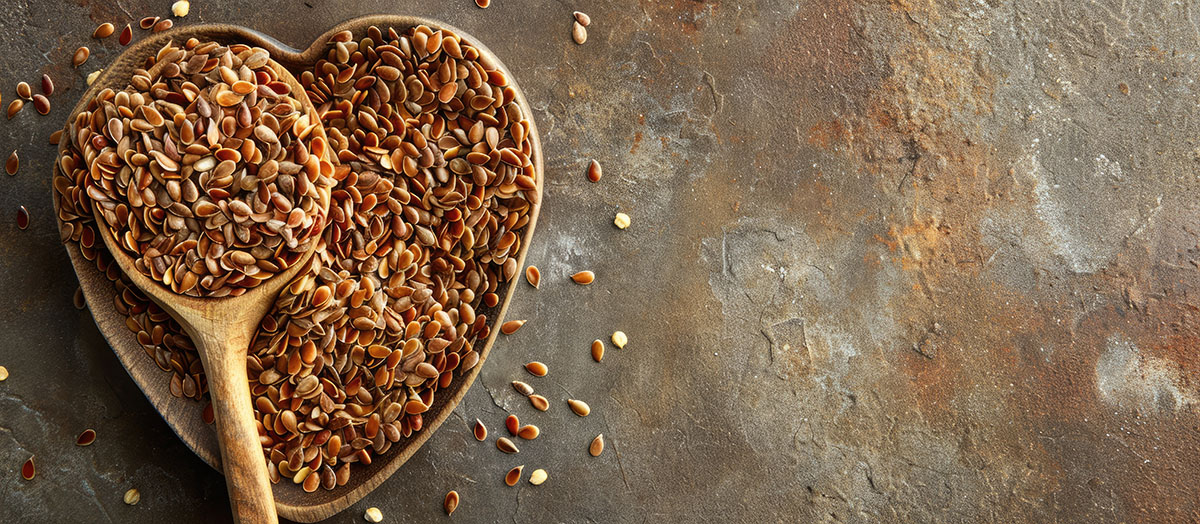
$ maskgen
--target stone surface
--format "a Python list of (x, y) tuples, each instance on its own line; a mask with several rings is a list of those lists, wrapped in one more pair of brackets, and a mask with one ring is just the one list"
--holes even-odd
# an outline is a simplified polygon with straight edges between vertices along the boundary
[[(542, 269), (542, 289), (521, 288), (508, 315), (530, 321), (518, 334), (500, 339), (479, 380), (450, 422), (386, 484), (330, 522), (358, 522), (366, 507), (378, 506), (392, 523), (442, 518), (441, 497), (452, 488), (463, 496), (455, 520), (534, 522), (853, 522), (1194, 521), (1200, 518), (1198, 269), (1197, 29), (1200, 11), (1166, 0), (1071, 2), (800, 1), (706, 2), (682, 0), (572, 4), (498, 0), (482, 11), (469, 0), (434, 2), (278, 2), (278, 10), (229, 1), (195, 0), (186, 22), (240, 22), (298, 47), (337, 21), (385, 10), (438, 17), (483, 39), (515, 72), (534, 107), (547, 157), (546, 207), (528, 261)], [(0, 292), (12, 298), (0, 305), (0, 361), (12, 374), (0, 387), (0, 506), (31, 521), (217, 522), (228, 515), (223, 480), (181, 445), (116, 362), (88, 315), (71, 307), (74, 278), (54, 228), (49, 194), (52, 151), (45, 141), (83, 89), (85, 75), (120, 52), (113, 37), (101, 43), (88, 39), (94, 25), (168, 14), (169, 2), (0, 3), (0, 89), (6, 104), (16, 83), (50, 73), (58, 87), (48, 118), (27, 108), (12, 121), (0, 121), (0, 148), (21, 150), (22, 172), (0, 180)], [(496, 437), (509, 411), (542, 428), (542, 436), (509, 456), (471, 438), (470, 423), (480, 417)], [(502, 475), (518, 463), (551, 473), (543, 486), (506, 487)], [(588, 344), (618, 328), (629, 334), (629, 346), (593, 363)], [(534, 412), (507, 384), (520, 376), (554, 403), (549, 413)], [(570, 42), (571, 12), (580, 7), (593, 18), (586, 45)], [(80, 71), (69, 68), (70, 52), (86, 42), (93, 56)], [(551, 366), (547, 378), (529, 377), (519, 366), (535, 358)], [(596, 283), (580, 288), (567, 278), (581, 268), (596, 271)], [(78, 449), (73, 437), (90, 426), (99, 432), (95, 445)], [(607, 445), (601, 458), (587, 456), (588, 442), (602, 431)], [(605, 165), (599, 185), (584, 179), (591, 157)], [(588, 401), (591, 417), (570, 415), (567, 397)], [(18, 468), (34, 454), (39, 476), (25, 483)], [(19, 204), (33, 212), (30, 230), (14, 227)], [(617, 210), (634, 218), (626, 232), (611, 226)], [(135, 508), (120, 501), (130, 486), (143, 494)]]

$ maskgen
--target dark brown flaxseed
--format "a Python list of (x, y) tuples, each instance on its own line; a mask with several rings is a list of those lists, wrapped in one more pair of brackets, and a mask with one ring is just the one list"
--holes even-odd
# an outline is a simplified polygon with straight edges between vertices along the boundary
[(73, 67), (78, 67), (86, 62), (90, 55), (90, 50), (85, 46), (81, 46), (75, 51), (73, 55), (72, 60)]
[(599, 162), (593, 159), (590, 163), (587, 170), (587, 176), (588, 180), (594, 183), (599, 181), (602, 176), (602, 168)]
[(481, 442), (486, 440), (488, 432), (486, 426), (477, 418), (474, 425), (473, 429), (473, 433), (476, 440)]
[(115, 26), (111, 23), (105, 22), (96, 27), (93, 33), (92, 37), (96, 39), (102, 39), (112, 35), (115, 30)]
[(516, 485), (520, 480), (524, 466), (525, 465), (520, 465), (513, 468), (506, 473), (504, 481), (507, 486), (511, 487)]
[(51, 109), (50, 103), (47, 97), (41, 94), (35, 94), (32, 98), (33, 104), (37, 112), (42, 115), (47, 115)]

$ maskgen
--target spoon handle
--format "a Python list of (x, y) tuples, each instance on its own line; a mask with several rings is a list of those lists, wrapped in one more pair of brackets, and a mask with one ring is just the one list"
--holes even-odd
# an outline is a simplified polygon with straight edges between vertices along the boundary
[(274, 524), (278, 522), (272, 489), (268, 479), (266, 464), (253, 411), (248, 382), (246, 352), (249, 342), (247, 335), (234, 332), (239, 330), (222, 329), (214, 325), (212, 329), (201, 330), (197, 339), (215, 415), (223, 469), (226, 480), (231, 507), (235, 521), (242, 524)]

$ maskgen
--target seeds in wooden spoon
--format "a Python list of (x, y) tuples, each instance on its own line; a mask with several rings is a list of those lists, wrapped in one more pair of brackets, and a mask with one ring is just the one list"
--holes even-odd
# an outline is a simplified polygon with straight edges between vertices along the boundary
[(96, 27), (93, 33), (92, 37), (96, 39), (102, 39), (112, 35), (115, 30), (115, 26), (111, 23), (105, 22)]
[(534, 485), (541, 485), (547, 480), (548, 476), (547, 472), (543, 469), (536, 469), (531, 473), (530, 477), (529, 482)]
[(528, 397), (532, 406), (536, 409), (540, 411), (547, 411), (549, 408), (549, 404), (548, 400), (544, 397), (537, 394), (533, 394)]
[(628, 341), (627, 337), (625, 333), (621, 331), (616, 331), (612, 334), (611, 339), (614, 345), (620, 349), (624, 348)]
[(380, 509), (376, 507), (370, 507), (365, 510), (364, 516), (364, 520), (371, 523), (380, 523), (383, 519), (383, 515)]
[(44, 95), (49, 96), (53, 95), (54, 89), (54, 85), (52, 80), (47, 74), (43, 74), (41, 80), (41, 88)]
[(505, 423), (505, 426), (509, 433), (514, 436), (518, 434), (519, 429), (520, 425), (518, 417), (513, 414), (507, 416)]
[(536, 266), (531, 265), (526, 268), (525, 275), (527, 282), (535, 289), (539, 287), (540, 279), (540, 272)]
[(591, 21), (589, 16), (585, 13), (580, 11), (574, 11), (573, 16), (578, 23), (586, 27), (590, 25)]
[(599, 162), (593, 159), (590, 163), (587, 170), (587, 176), (588, 180), (594, 183), (599, 181), (602, 176), (602, 168)]
[(24, 101), (18, 98), (10, 102), (7, 109), (7, 117), (10, 121), (23, 107)]
[(40, 114), (45, 115), (49, 113), (51, 108), (49, 100), (43, 94), (35, 94), (33, 97), (33, 104), (36, 110)]
[(173, 27), (173, 21), (169, 19), (162, 19), (154, 24), (153, 28), (153, 32), (156, 33), (168, 30)]
[(125, 46), (131, 42), (133, 33), (132, 32), (131, 24), (127, 24), (120, 33), (118, 41), (120, 45)]
[(520, 381), (513, 381), (512, 384), (513, 388), (519, 393), (527, 397), (533, 394), (534, 390), (530, 385), (524, 382)]
[(17, 84), (16, 88), (16, 92), (20, 98), (29, 99), (32, 97), (32, 91), (30, 85), (26, 82), (22, 81)]
[(302, 482), (302, 489), (309, 494), (315, 492), (320, 485), (321, 477), (320, 479), (320, 474), (314, 471), (309, 474)]
[(600, 456), (603, 451), (604, 447), (604, 441), (603, 434), (599, 434), (598, 436), (593, 439), (589, 446), (589, 454), (594, 457)]
[(521, 428), (518, 432), (518, 436), (523, 439), (528, 440), (532, 440), (537, 438), (540, 434), (540, 430), (537, 426), (533, 425), (526, 425)]
[(87, 446), (91, 444), (95, 441), (96, 437), (96, 432), (92, 429), (86, 429), (77, 437), (76, 444), (79, 446)]
[(541, 377), (545, 376), (548, 372), (548, 367), (543, 363), (539, 361), (533, 361), (525, 364), (525, 369), (531, 374), (535, 376)]
[(504, 480), (507, 486), (511, 487), (516, 485), (520, 480), (523, 471), (524, 465), (520, 465), (513, 468), (506, 473)]
[(33, 457), (30, 457), (23, 465), (21, 469), (22, 478), (27, 481), (31, 480), (35, 477), (36, 472), (34, 464)]
[(19, 156), (17, 150), (13, 150), (13, 151), (9, 156), (6, 161), (5, 167), (5, 171), (11, 176), (15, 175), (19, 168)]
[(592, 342), (591, 347), (591, 354), (593, 359), (597, 362), (601, 362), (605, 351), (603, 342), (598, 339)]
[(153, 16), (148, 16), (139, 20), (139, 27), (144, 30), (149, 30), (153, 28), (159, 21), (161, 17)]
[(572, 275), (571, 278), (575, 283), (582, 285), (586, 285), (591, 284), (595, 279), (595, 274), (591, 271), (581, 271)]
[(524, 320), (511, 320), (503, 323), (500, 329), (501, 333), (506, 335), (510, 335), (514, 333), (524, 325), (528, 321)]
[(6, 367), (4, 366), (0, 366), (0, 383), (8, 379), (9, 373)]
[(190, 2), (187, 0), (178, 0), (172, 4), (171, 10), (174, 16), (179, 17), (185, 17), (189, 14), (190, 8)]
[(486, 426), (477, 418), (474, 425), (473, 429), (473, 433), (476, 440), (481, 442), (486, 440), (488, 432)]
[(456, 491), (452, 490), (447, 493), (444, 499), (443, 507), (447, 515), (451, 515), (458, 507), (460, 500), (459, 494)]
[(476, 5), (480, 8), (487, 8), (490, 4), (490, 0), (475, 0)]
[(74, 52), (72, 60), (73, 67), (78, 67), (87, 61), (90, 55), (90, 51), (88, 47), (84, 46), (81, 46)]
[(587, 39), (587, 31), (585, 27), (577, 21), (574, 21), (572, 28), (572, 37), (575, 42), (580, 45), (584, 44)]
[(511, 454), (520, 452), (519, 450), (513, 442), (509, 438), (505, 437), (501, 437), (497, 439), (497, 448), (503, 452)]
[(17, 216), (17, 225), (19, 229), (23, 230), (27, 228), (29, 224), (30, 220), (29, 214), (27, 208), (24, 206), (19, 206)]
[(587, 403), (579, 400), (573, 399), (568, 399), (568, 403), (572, 411), (576, 414), (581, 417), (587, 417), (590, 413), (590, 408)]
[(631, 223), (631, 219), (630, 216), (622, 212), (618, 212), (615, 216), (614, 221), (614, 225), (620, 229), (625, 229), (629, 227)]

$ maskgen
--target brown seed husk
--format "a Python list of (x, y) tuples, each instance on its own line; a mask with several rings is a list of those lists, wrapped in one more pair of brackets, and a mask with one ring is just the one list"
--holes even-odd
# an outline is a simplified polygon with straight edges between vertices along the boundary
[(527, 397), (533, 394), (534, 392), (533, 388), (528, 384), (524, 382), (520, 381), (512, 381), (512, 385), (515, 390), (519, 393)]
[(590, 413), (590, 408), (587, 403), (579, 400), (573, 399), (568, 399), (568, 403), (572, 411), (576, 414), (581, 417), (587, 417)]
[(602, 341), (597, 339), (592, 342), (591, 347), (591, 354), (593, 359), (597, 362), (601, 362), (604, 355), (605, 350), (604, 345)]
[(90, 55), (90, 49), (85, 46), (81, 46), (74, 52), (72, 60), (73, 67), (78, 67), (83, 64), (87, 61)]
[(62, 135), (63, 131), (64, 130), (60, 129), (53, 132), (49, 137), (49, 143), (52, 145), (59, 145)]
[(509, 433), (514, 436), (518, 433), (520, 425), (518, 417), (515, 415), (511, 414), (506, 417), (505, 426)]
[(24, 101), (18, 98), (10, 102), (7, 109), (7, 117), (10, 121), (23, 107)]
[(581, 271), (572, 275), (571, 277), (574, 282), (581, 285), (586, 285), (591, 284), (595, 279), (595, 274), (591, 271)]
[(540, 279), (540, 272), (536, 266), (531, 265), (526, 268), (525, 275), (527, 282), (535, 289), (539, 287)]
[(574, 11), (573, 16), (578, 23), (586, 27), (590, 25), (591, 21), (589, 16), (585, 13), (580, 11)]
[(43, 74), (41, 80), (41, 88), (44, 95), (49, 96), (53, 95), (54, 89), (54, 85), (52, 80), (47, 74)]
[(598, 436), (593, 439), (589, 446), (589, 454), (594, 457), (600, 456), (603, 451), (604, 447), (604, 441), (603, 434), (599, 434)]
[(459, 505), (460, 499), (459, 494), (453, 490), (446, 494), (443, 505), (444, 509), (448, 515), (452, 515)]
[(47, 115), (51, 109), (51, 105), (47, 97), (41, 94), (34, 94), (32, 100), (36, 111), (42, 115)]
[(490, 4), (490, 0), (475, 0), (476, 5), (480, 8), (487, 8)]
[(536, 409), (540, 411), (547, 411), (549, 408), (549, 404), (548, 400), (544, 397), (540, 395), (535, 394), (529, 396), (530, 404)]
[(574, 21), (572, 28), (572, 37), (575, 42), (580, 45), (584, 44), (587, 39), (587, 31), (585, 27), (577, 21)]
[(73, 304), (77, 309), (81, 310), (86, 308), (86, 300), (81, 287), (77, 287), (77, 288), (73, 296)]
[(95, 441), (96, 437), (96, 432), (92, 429), (86, 429), (77, 437), (76, 444), (79, 446), (87, 446), (91, 444)]
[(497, 448), (503, 452), (511, 454), (520, 452), (515, 444), (507, 437), (501, 437), (497, 439)]
[(594, 183), (599, 181), (602, 176), (602, 168), (599, 162), (593, 159), (590, 163), (587, 170), (587, 176), (588, 180)]
[(477, 440), (481, 442), (487, 439), (487, 429), (485, 425), (477, 418), (474, 425), (473, 432), (474, 436)]
[(96, 39), (102, 39), (112, 35), (115, 31), (115, 26), (111, 23), (105, 22), (96, 27), (93, 33), (92, 37)]
[(501, 333), (506, 335), (510, 335), (514, 333), (524, 325), (528, 321), (524, 320), (512, 320), (506, 322), (502, 324), (500, 329)]
[(149, 30), (153, 28), (159, 21), (161, 17), (153, 16), (148, 16), (139, 20), (139, 27), (144, 30)]
[(6, 161), (5, 167), (5, 171), (11, 176), (16, 174), (19, 168), (19, 158), (17, 150), (13, 150), (13, 151), (9, 156)]
[(542, 377), (547, 375), (548, 371), (548, 367), (543, 363), (539, 361), (534, 361), (526, 364), (525, 369), (531, 374), (535, 376)]
[(123, 29), (119, 36), (118, 41), (120, 45), (125, 46), (131, 42), (132, 38), (132, 29), (130, 24), (127, 24)]
[(154, 24), (153, 28), (153, 32), (156, 33), (168, 30), (173, 27), (173, 21), (169, 19), (163, 19)]
[(516, 485), (520, 480), (524, 466), (523, 464), (519, 466), (515, 467), (508, 471), (505, 476), (505, 482), (507, 486), (511, 487)]
[(22, 478), (27, 481), (31, 480), (36, 476), (36, 470), (32, 456), (22, 465), (21, 473), (22, 471)]
[(532, 440), (537, 438), (540, 434), (540, 430), (537, 426), (533, 425), (526, 425), (518, 430), (518, 436), (523, 439), (528, 440)]
[(20, 98), (29, 99), (32, 97), (32, 90), (30, 85), (26, 82), (22, 81), (17, 84), (16, 88), (16, 92)]

